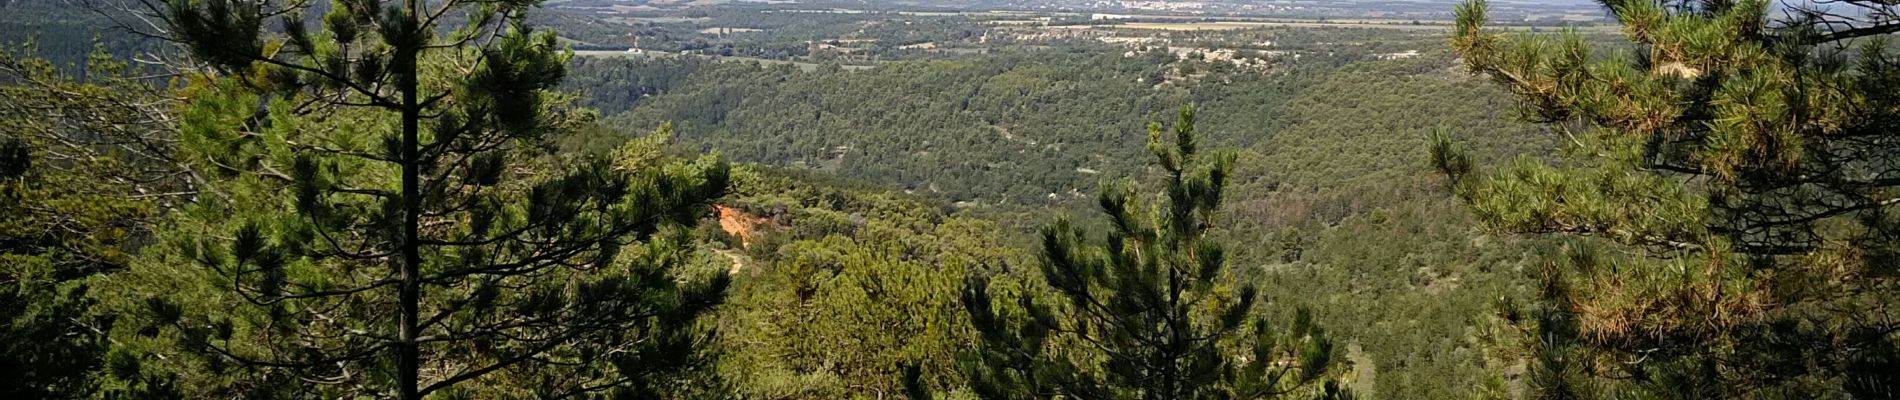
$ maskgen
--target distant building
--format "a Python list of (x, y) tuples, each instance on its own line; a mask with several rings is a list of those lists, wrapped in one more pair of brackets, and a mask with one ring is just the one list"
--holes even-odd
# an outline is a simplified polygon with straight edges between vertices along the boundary
[(1417, 57), (1421, 53), (1417, 50), (1406, 50), (1408, 51), (1382, 54), (1375, 56), (1379, 59), (1384, 60), (1390, 60)]

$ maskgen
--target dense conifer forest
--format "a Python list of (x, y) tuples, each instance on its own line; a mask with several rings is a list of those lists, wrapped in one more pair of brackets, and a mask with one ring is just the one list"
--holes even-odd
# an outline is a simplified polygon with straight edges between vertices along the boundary
[(1444, 20), (1308, 19), (1163, 11), (1136, 14), (871, 2), (425, 0), (0, 0), (0, 396), (12, 398), (1269, 399), (1310, 398), (1896, 398), (1900, 332), (1892, 318), (1895, 180), (1888, 132), (1896, 118), (1893, 5), (1845, 0), (1853, 15), (1760, 1), (1602, 1), (1603, 19), (1544, 20), (1517, 15), (1525, 5), (1443, 4)]

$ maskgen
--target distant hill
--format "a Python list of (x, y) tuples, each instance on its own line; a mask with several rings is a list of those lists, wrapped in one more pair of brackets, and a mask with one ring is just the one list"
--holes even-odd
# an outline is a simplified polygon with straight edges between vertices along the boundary
[(122, 58), (153, 48), (157, 41), (116, 28), (111, 21), (100, 14), (68, 0), (0, 0), (0, 41), (0, 45), (12, 47), (31, 42), (35, 47), (35, 54), (76, 71), (98, 45), (103, 45), (107, 51)]

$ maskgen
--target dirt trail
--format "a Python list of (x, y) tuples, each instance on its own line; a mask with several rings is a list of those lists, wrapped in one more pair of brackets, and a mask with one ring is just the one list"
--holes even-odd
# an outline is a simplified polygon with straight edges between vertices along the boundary
[(712, 250), (718, 254), (724, 256), (730, 259), (732, 264), (728, 271), (728, 275), (736, 275), (741, 271), (744, 265), (743, 260), (743, 256), (732, 250)]

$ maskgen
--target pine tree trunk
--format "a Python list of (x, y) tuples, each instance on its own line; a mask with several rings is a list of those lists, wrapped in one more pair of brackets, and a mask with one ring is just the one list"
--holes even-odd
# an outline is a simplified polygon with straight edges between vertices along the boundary
[[(421, 213), (419, 186), (419, 162), (418, 140), (420, 115), (417, 102), (418, 78), (418, 43), (413, 40), (405, 40), (407, 47), (398, 49), (395, 61), (398, 65), (399, 88), (403, 97), (402, 119), (403, 125), (402, 152), (402, 187), (403, 217), (400, 272), (398, 359), (398, 398), (402, 400), (418, 400), (419, 346), (417, 342), (420, 288), (419, 217)], [(407, 0), (404, 35), (417, 35), (417, 0)]]

